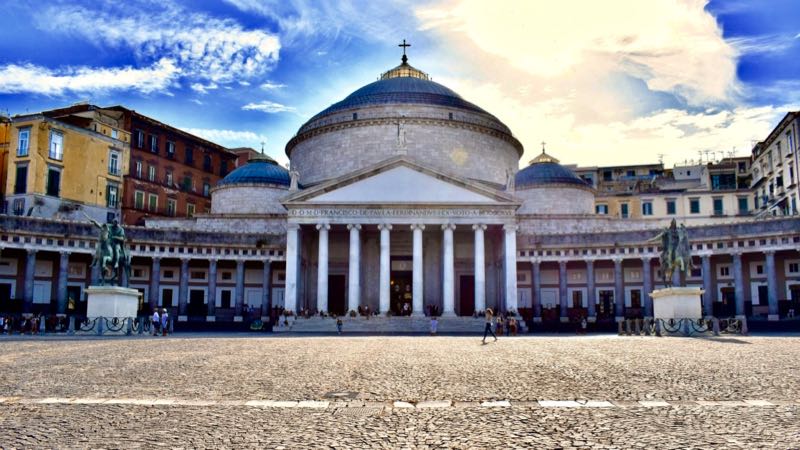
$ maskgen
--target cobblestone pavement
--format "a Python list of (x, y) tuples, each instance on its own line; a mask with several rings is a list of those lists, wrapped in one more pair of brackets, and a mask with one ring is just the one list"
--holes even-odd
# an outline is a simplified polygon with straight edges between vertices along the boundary
[[(370, 447), (492, 448), (523, 447), (550, 448), (800, 448), (800, 339), (787, 337), (666, 338), (624, 337), (554, 338), (511, 338), (481, 346), (480, 339), (459, 337), (193, 338), (128, 338), (12, 341), (0, 336), (0, 447), (253, 447), (262, 446), (359, 448)], [(600, 407), (564, 407), (569, 400), (595, 400)], [(81, 404), (94, 399), (113, 399), (105, 404)], [(352, 393), (337, 401), (328, 393)]]

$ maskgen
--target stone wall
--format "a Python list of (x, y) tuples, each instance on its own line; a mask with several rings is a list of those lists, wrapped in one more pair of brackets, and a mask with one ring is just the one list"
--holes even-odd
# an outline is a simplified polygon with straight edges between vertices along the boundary
[(516, 211), (520, 214), (594, 214), (595, 197), (593, 192), (587, 189), (563, 186), (542, 187), (519, 189), (513, 195), (523, 201), (522, 206)]
[(283, 187), (264, 185), (256, 185), (238, 184), (236, 185), (223, 185), (213, 190), (211, 212), (213, 214), (285, 214), (286, 210), (280, 202), (288, 193), (288, 189)]

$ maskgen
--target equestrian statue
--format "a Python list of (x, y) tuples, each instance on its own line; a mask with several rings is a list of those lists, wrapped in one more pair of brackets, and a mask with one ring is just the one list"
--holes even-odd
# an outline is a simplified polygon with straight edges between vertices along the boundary
[(110, 224), (101, 224), (84, 213), (86, 217), (99, 231), (98, 241), (95, 250), (95, 254), (92, 261), (91, 266), (100, 268), (100, 281), (101, 285), (114, 285), (119, 286), (121, 281), (120, 275), (124, 272), (129, 280), (130, 274), (130, 255), (125, 246), (125, 233), (123, 227), (115, 220)]
[(660, 262), (663, 283), (668, 287), (672, 287), (672, 277), (675, 271), (683, 272), (688, 275), (689, 271), (694, 267), (691, 256), (691, 246), (689, 240), (688, 231), (684, 224), (677, 226), (674, 218), (670, 225), (647, 242), (660, 241), (661, 245)]

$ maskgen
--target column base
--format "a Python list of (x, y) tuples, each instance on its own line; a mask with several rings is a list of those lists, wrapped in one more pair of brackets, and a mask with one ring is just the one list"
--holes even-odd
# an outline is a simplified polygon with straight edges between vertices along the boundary
[(206, 316), (206, 322), (215, 322), (216, 320), (216, 316)]
[(243, 316), (234, 316), (233, 321), (236, 322), (243, 322)]
[(269, 316), (261, 316), (260, 319), (263, 323), (265, 323), (269, 322), (270, 318)]
[(446, 311), (441, 314), (441, 317), (457, 317), (455, 313), (451, 311), (449, 312)]
[(534, 317), (533, 320), (534, 323), (540, 323), (542, 322), (542, 318), (540, 317)]
[(616, 316), (615, 318), (615, 322), (621, 322), (625, 320), (625, 317), (621, 316)]
[(560, 317), (560, 322), (563, 323), (567, 323), (569, 322), (569, 318), (567, 317)]
[(779, 315), (775, 314), (771, 314), (769, 315), (768, 316), (768, 321), (779, 321), (780, 319)]
[(420, 318), (420, 317), (424, 317), (426, 315), (421, 311), (413, 311), (411, 315), (411, 317)]
[(595, 323), (597, 320), (596, 316), (588, 316), (587, 318), (587, 322), (590, 323)]
[(188, 316), (184, 315), (179, 315), (177, 319), (179, 323), (180, 322), (187, 322), (188, 320)]
[(744, 315), (737, 315), (736, 314), (735, 319), (740, 320), (746, 320), (746, 316)]

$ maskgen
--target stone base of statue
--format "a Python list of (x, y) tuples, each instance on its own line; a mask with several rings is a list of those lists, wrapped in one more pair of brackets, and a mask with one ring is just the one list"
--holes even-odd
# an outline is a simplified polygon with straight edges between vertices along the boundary
[(704, 289), (693, 287), (673, 287), (669, 288), (654, 290), (650, 295), (653, 300), (653, 316), (654, 320), (687, 319), (697, 320), (703, 318), (701, 297), (704, 292)]
[(91, 286), (86, 289), (87, 297), (87, 317), (91, 319), (99, 317), (110, 318), (136, 318), (139, 307), (139, 290), (116, 286)]

